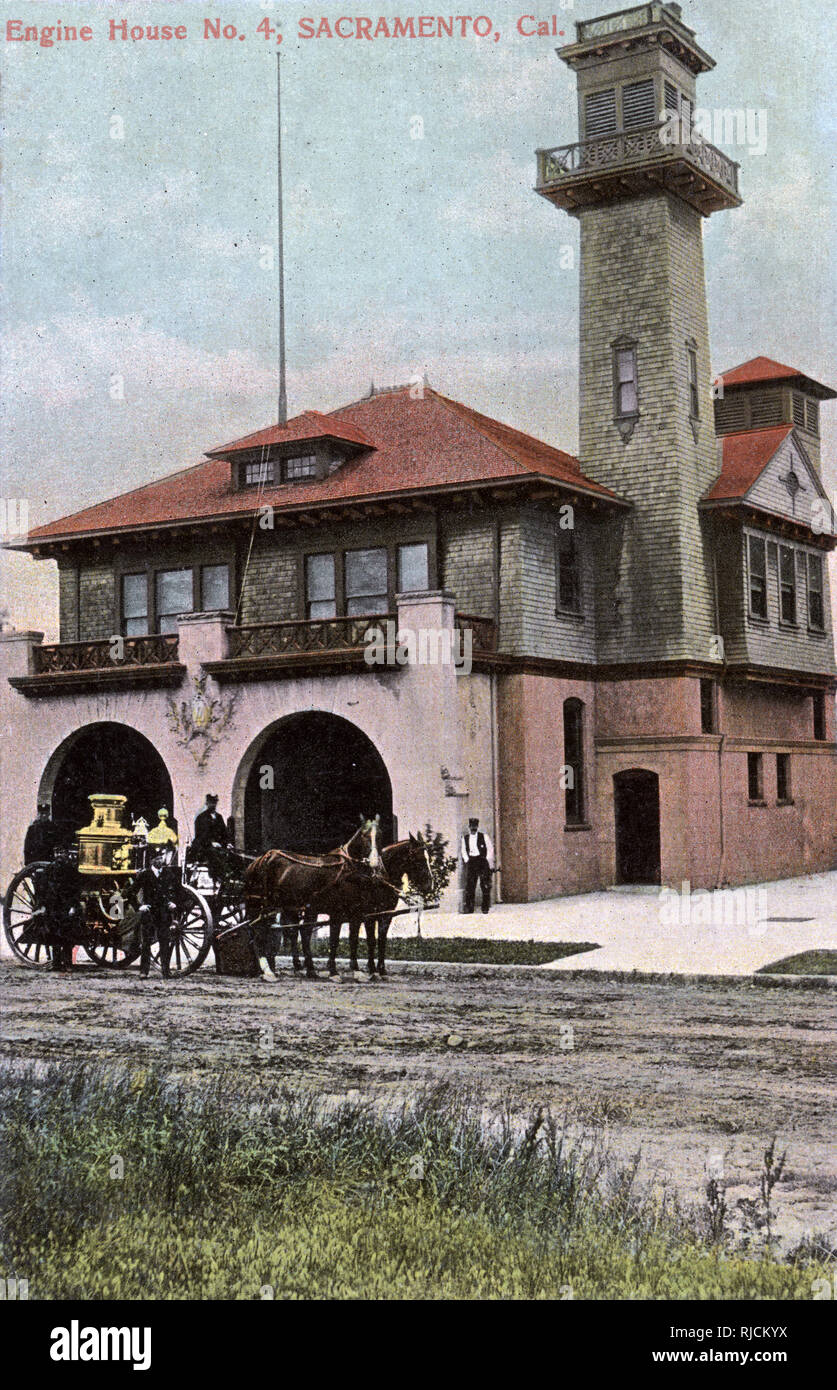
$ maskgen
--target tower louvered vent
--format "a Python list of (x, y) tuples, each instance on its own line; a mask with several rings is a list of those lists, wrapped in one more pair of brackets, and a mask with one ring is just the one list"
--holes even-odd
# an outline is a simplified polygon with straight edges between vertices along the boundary
[(615, 88), (589, 94), (586, 98), (585, 109), (585, 132), (588, 139), (593, 137), (615, 131), (616, 127), (616, 97)]
[(622, 92), (623, 125), (626, 130), (653, 125), (655, 121), (655, 96), (653, 78), (624, 85)]

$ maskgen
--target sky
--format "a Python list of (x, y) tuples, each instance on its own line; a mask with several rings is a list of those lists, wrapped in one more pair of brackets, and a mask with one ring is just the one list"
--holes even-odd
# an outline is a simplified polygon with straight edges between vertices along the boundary
[[(2, 438), (0, 498), (27, 498), (32, 527), (192, 464), (208, 449), (276, 419), (275, 33), (258, 32), (265, 22), (282, 33), (282, 114), (289, 412), (333, 409), (366, 393), (426, 373), (432, 387), (572, 452), (577, 447), (578, 225), (535, 194), (535, 149), (576, 140), (575, 78), (554, 50), (574, 37), (573, 22), (617, 8), (601, 2), (544, 5), (566, 37), (520, 37), (515, 26), (526, 4), (485, 3), (493, 31), (486, 37), (377, 40), (297, 37), (300, 17), (421, 15), (402, 1), (370, 8), (255, 2), (242, 5), (0, 3), (0, 77), (2, 81)], [(683, 18), (718, 64), (699, 84), (701, 106), (759, 110), (766, 121), (765, 147), (721, 145), (741, 166), (742, 209), (717, 214), (704, 224), (713, 367), (717, 372), (761, 353), (835, 382), (834, 242), (835, 138), (834, 42), (828, 8), (811, 0), (683, 0)], [(57, 635), (55, 565), (6, 554), (0, 557), (0, 602), (15, 623)], [(32, 25), (89, 24), (93, 39), (49, 46), (7, 39), (10, 18)], [(109, 19), (129, 25), (186, 25), (184, 41), (108, 40)], [(826, 468), (834, 457), (836, 403), (823, 409)], [(236, 27), (236, 38), (203, 38), (206, 17)]]

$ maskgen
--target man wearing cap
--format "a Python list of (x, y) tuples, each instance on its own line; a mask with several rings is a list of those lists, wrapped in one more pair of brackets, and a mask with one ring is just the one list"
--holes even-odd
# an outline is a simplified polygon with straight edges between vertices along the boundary
[(180, 885), (180, 875), (174, 843), (170, 842), (154, 845), (151, 865), (136, 876), (131, 885), (131, 898), (138, 906), (140, 925), (139, 935), (140, 947), (140, 978), (147, 978), (150, 972), (152, 944), (159, 943), (159, 962), (163, 978), (168, 978), (172, 945), (171, 926), (176, 911)]
[(194, 828), (194, 837), (190, 858), (196, 862), (204, 862), (207, 854), (213, 846), (226, 848), (228, 841), (227, 829), (224, 819), (218, 812), (217, 808), (219, 797), (214, 794), (207, 794), (205, 807), (196, 817)]
[(52, 860), (58, 837), (58, 831), (50, 816), (50, 808), (48, 804), (38, 804), (37, 817), (28, 827), (25, 837), (23, 853), (24, 865), (40, 861)]
[(66, 847), (57, 843), (51, 862), (38, 872), (44, 876), (38, 894), (43, 904), (45, 915), (47, 941), (50, 947), (53, 971), (67, 971), (72, 969), (73, 946), (77, 942), (83, 923), (84, 909), (80, 899), (79, 879), (77, 867), (70, 859)]
[(490, 838), (483, 832), (479, 830), (479, 818), (471, 817), (468, 824), (468, 831), (463, 834), (460, 849), (460, 857), (465, 869), (465, 896), (464, 913), (469, 914), (474, 912), (476, 886), (479, 881), (482, 898), (482, 913), (488, 913), (490, 905), (491, 877), (494, 859), (493, 847)]

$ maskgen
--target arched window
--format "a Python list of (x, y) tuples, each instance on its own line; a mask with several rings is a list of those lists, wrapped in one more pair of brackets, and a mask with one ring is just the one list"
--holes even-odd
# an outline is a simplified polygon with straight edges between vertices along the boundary
[(585, 824), (586, 794), (584, 772), (584, 703), (576, 697), (565, 700), (563, 707), (563, 723), (565, 784), (565, 818), (568, 825)]

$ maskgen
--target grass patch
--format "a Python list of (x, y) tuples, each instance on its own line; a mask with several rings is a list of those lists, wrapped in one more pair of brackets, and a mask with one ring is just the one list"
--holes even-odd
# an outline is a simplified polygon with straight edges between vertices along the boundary
[[(539, 965), (565, 957), (597, 949), (597, 943), (575, 943), (479, 939), (464, 937), (433, 937), (387, 938), (387, 959), (391, 960), (510, 965)], [(328, 940), (324, 935), (312, 948), (312, 952), (317, 958), (328, 957)], [(341, 938), (338, 957), (348, 958), (348, 939)], [(366, 957), (365, 938), (362, 933), (357, 956), (362, 963)]]
[(0, 1180), (0, 1277), (28, 1278), (30, 1299), (260, 1299), (460, 1299), (598, 1298), (809, 1299), (814, 1278), (830, 1276), (824, 1259), (801, 1254), (783, 1263), (763, 1251), (752, 1259), (710, 1239), (701, 1214), (682, 1211), (672, 1199), (647, 1198), (635, 1189), (635, 1164), (612, 1164), (600, 1130), (569, 1140), (556, 1120), (540, 1112), (520, 1122), (506, 1109), (489, 1118), (481, 1097), (446, 1086), (423, 1092), (394, 1112), (381, 1113), (368, 1101), (333, 1103), (269, 1087), (255, 1106), (235, 1096), (233, 1077), (221, 1076), (200, 1091), (169, 1081), (163, 1073), (53, 1066), (0, 1076), (0, 1142), (4, 1156)]
[(760, 968), (755, 973), (763, 974), (818, 975), (837, 975), (837, 951), (829, 950), (813, 950), (792, 955)]

